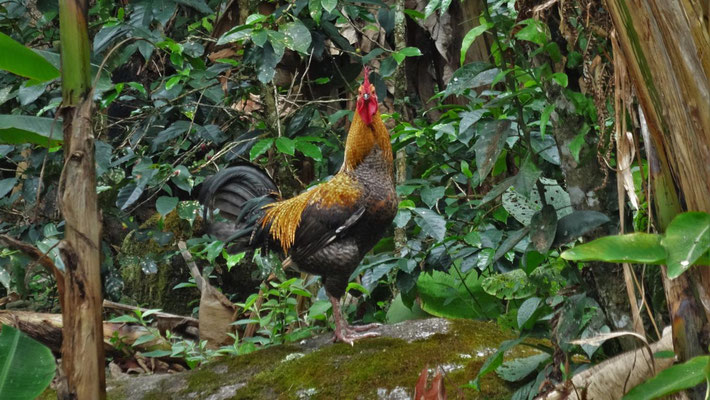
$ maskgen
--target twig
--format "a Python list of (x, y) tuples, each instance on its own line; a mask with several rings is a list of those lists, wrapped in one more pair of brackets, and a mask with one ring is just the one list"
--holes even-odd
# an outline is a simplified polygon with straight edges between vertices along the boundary
[(191, 253), (187, 248), (185, 241), (179, 240), (178, 243), (178, 247), (180, 250), (182, 256), (186, 263), (191, 274), (194, 279), (197, 286), (201, 293), (203, 292), (205, 285), (205, 281), (192, 257)]
[[(150, 314), (158, 318), (169, 320), (177, 320), (181, 323), (184, 323), (188, 325), (198, 327), (198, 320), (195, 318), (173, 314), (168, 313), (160, 311)], [(132, 312), (137, 309), (143, 312), (149, 311), (148, 309), (136, 306), (127, 305), (127, 304), (118, 303), (108, 300), (103, 300), (103, 306), (106, 310), (106, 308), (130, 312)]]

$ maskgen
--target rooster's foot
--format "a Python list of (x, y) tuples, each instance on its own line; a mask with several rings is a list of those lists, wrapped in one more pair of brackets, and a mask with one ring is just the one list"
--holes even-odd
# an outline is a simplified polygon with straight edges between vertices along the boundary
[(336, 330), (334, 336), (334, 342), (338, 342), (338, 341), (349, 344), (353, 347), (354, 342), (365, 338), (369, 338), (381, 336), (378, 332), (374, 332), (356, 333), (347, 327), (342, 330)]

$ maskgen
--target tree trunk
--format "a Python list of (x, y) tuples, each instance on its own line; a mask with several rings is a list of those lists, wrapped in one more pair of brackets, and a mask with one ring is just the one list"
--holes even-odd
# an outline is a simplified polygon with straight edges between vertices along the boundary
[[(666, 181), (661, 190), (654, 192), (654, 200), (660, 210), (668, 209), (667, 202), (673, 203), (678, 201), (682, 210), (710, 212), (710, 104), (710, 37), (707, 5), (699, 0), (607, 0), (607, 7), (612, 17), (636, 92), (648, 124), (649, 133), (657, 154), (660, 174), (656, 176)], [(695, 267), (679, 278), (665, 283), (666, 292), (674, 329), (674, 343), (676, 354), (683, 360), (702, 353), (707, 344), (707, 338), (701, 336), (710, 319), (710, 309), (701, 305), (710, 304), (710, 268)], [(661, 230), (668, 221), (668, 215), (661, 215)], [(668, 199), (668, 194), (678, 193), (677, 199)]]
[(62, 69), (64, 154), (65, 164), (60, 178), (59, 191), (61, 210), (66, 223), (65, 237), (59, 247), (65, 266), (65, 287), (62, 311), (63, 318), (62, 367), (66, 378), (67, 392), (62, 394), (63, 398), (94, 400), (105, 398), (105, 373), (101, 311), (100, 244), (100, 219), (97, 204), (94, 145), (91, 123), (92, 102), (89, 60), (90, 50), (88, 40), (87, 18), (88, 4), (86, 0), (60, 1), (60, 30)]

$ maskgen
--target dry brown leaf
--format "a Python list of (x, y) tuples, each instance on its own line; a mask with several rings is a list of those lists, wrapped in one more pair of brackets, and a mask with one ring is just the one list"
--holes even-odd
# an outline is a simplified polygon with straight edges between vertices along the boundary
[(200, 340), (206, 340), (209, 348), (215, 348), (232, 343), (233, 339), (228, 334), (234, 330), (231, 324), (234, 320), (236, 308), (234, 304), (229, 301), (226, 296), (213, 287), (207, 280), (203, 278), (192, 257), (186, 246), (185, 241), (179, 241), (178, 246), (185, 261), (201, 293), (199, 316), (198, 318), (199, 322)]
[(208, 55), (208, 59), (213, 62), (220, 59), (226, 59), (230, 58), (236, 54), (236, 52), (231, 48), (223, 48), (223, 49), (213, 52)]
[(431, 387), (427, 390), (428, 371), (428, 367), (425, 367), (422, 371), (415, 387), (414, 394), (414, 400), (446, 400), (447, 396), (443, 382), (443, 377), (439, 368), (437, 368), (437, 372), (431, 383)]

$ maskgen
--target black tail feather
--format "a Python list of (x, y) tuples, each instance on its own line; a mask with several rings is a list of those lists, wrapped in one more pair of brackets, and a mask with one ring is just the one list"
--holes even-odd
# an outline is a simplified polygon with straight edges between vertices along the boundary
[[(256, 247), (262, 245), (264, 235), (261, 231), (260, 221), (263, 214), (263, 206), (278, 200), (278, 189), (269, 176), (262, 170), (250, 164), (245, 164), (224, 169), (204, 181), (198, 199), (204, 206), (203, 217), (209, 233), (226, 242), (236, 242), (248, 246)], [(219, 210), (220, 219), (214, 214), (215, 210)], [(238, 240), (246, 237), (249, 240)]]

